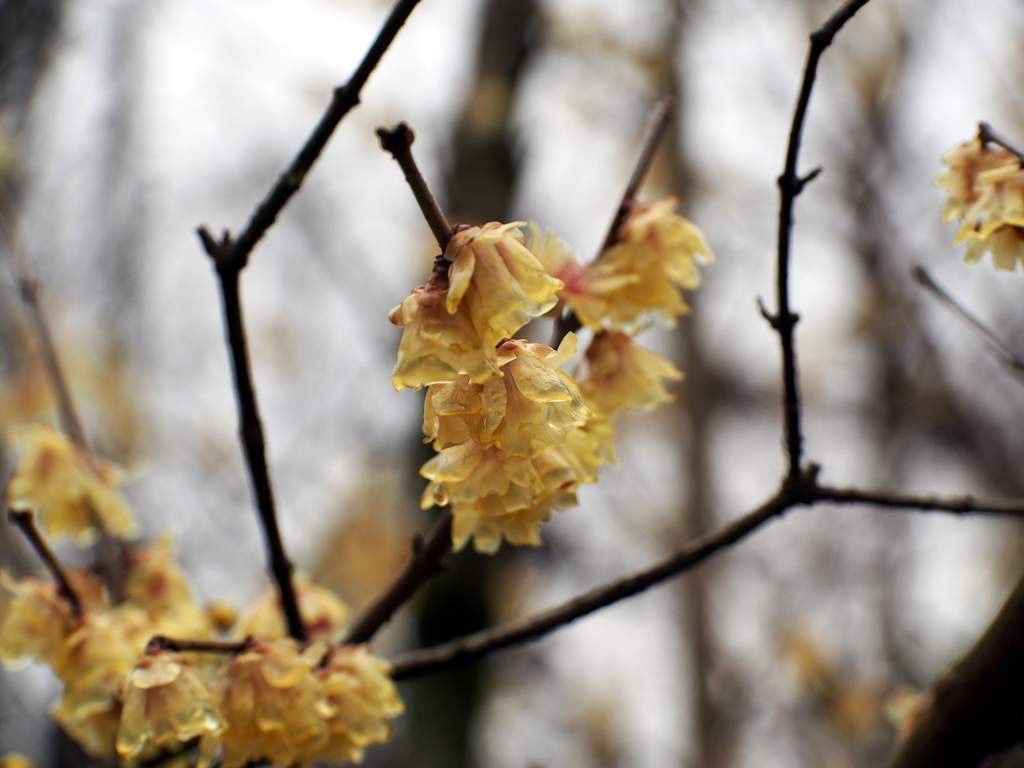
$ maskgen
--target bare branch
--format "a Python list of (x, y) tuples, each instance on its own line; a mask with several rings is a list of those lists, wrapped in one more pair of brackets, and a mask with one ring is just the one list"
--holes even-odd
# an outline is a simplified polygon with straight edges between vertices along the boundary
[(1024, 165), (1024, 154), (1005, 139), (1002, 135), (995, 131), (989, 123), (983, 121), (979, 123), (979, 132), (978, 136), (983, 143), (992, 143), (997, 145), (1015, 155), (1020, 162)]
[(961, 304), (947, 291), (934, 280), (923, 266), (915, 266), (912, 271), (914, 279), (924, 288), (937, 298), (958, 317), (981, 336), (1000, 363), (1019, 376), (1024, 376), (1024, 362), (997, 336), (995, 332)]
[(153, 636), (147, 644), (145, 650), (146, 655), (153, 655), (164, 650), (169, 650), (179, 652), (203, 652), (229, 654), (239, 654), (252, 644), (252, 638), (246, 638), (240, 641), (227, 641), (203, 639), (180, 639), (163, 636)]
[(83, 613), (83, 608), (80, 600), (74, 591), (60, 563), (39, 532), (34, 523), (34, 516), (32, 512), (8, 509), (8, 518), (22, 533), (45, 564), (58, 583), (60, 593), (68, 602), (74, 615), (79, 618)]
[(252, 214), (245, 227), (232, 242), (226, 243), (224, 258), (237, 264), (239, 269), (244, 267), (254, 246), (276, 220), (279, 213), (300, 187), (310, 169), (321, 153), (339, 123), (360, 101), (360, 93), (367, 80), (417, 4), (420, 0), (397, 0), (375, 40), (354, 73), (346, 84), (335, 89), (332, 100), (315, 128), (299, 152)]
[(450, 508), (441, 513), (425, 542), (418, 537), (412, 559), (391, 585), (355, 619), (345, 640), (348, 645), (369, 642), (380, 627), (386, 623), (401, 606), (406, 603), (425, 581), (441, 570), (440, 560), (451, 547), (451, 530), (452, 518)]
[(452, 229), (418, 168), (412, 155), (411, 148), (415, 135), (407, 123), (401, 122), (391, 129), (379, 128), (375, 131), (380, 140), (382, 149), (390, 153), (400, 166), (422, 212), (443, 253), (452, 237)]
[(56, 349), (48, 320), (39, 297), (39, 286), (30, 269), (28, 260), (21, 247), (14, 207), (6, 185), (0, 180), (0, 226), (3, 230), (11, 257), (11, 266), (19, 292), (29, 311), (39, 344), (42, 361), (55, 396), (61, 428), (79, 448), (86, 448), (85, 434), (71, 395)]
[(800, 146), (812, 90), (821, 56), (844, 25), (869, 0), (848, 0), (818, 29), (811, 34), (808, 55), (790, 132), (784, 170), (778, 181), (780, 196), (777, 265), (777, 309), (770, 319), (772, 326), (779, 334), (783, 357), (784, 409), (785, 440), (788, 454), (788, 477), (792, 482), (801, 475), (802, 437), (799, 386), (796, 359), (794, 331), (799, 318), (790, 308), (789, 289), (789, 274), (794, 203), (804, 186), (821, 172), (816, 170), (801, 179), (798, 172)]
[(967, 496), (951, 498), (912, 495), (896, 491), (848, 489), (819, 486), (815, 480), (819, 467), (812, 465), (794, 482), (787, 479), (778, 493), (758, 508), (718, 530), (697, 539), (646, 569), (586, 592), (560, 605), (487, 630), (470, 635), (430, 648), (401, 655), (392, 662), (393, 676), (398, 680), (473, 660), (499, 650), (536, 640), (569, 623), (691, 569), (723, 549), (737, 543), (770, 520), (797, 506), (810, 506), (820, 503), (875, 505), (887, 509), (917, 509), (961, 513), (984, 513), (1024, 516), (1024, 499), (982, 500)]

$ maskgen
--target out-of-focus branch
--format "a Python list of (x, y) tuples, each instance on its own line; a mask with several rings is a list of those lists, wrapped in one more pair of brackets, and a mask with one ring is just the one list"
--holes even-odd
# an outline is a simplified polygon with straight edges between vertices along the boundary
[(69, 604), (74, 615), (81, 616), (83, 611), (81, 602), (71, 585), (60, 563), (35, 526), (33, 512), (8, 509), (8, 518), (22, 533), (45, 564), (58, 583), (59, 591)]
[[(630, 202), (634, 199), (653, 161), (664, 134), (670, 123), (675, 107), (675, 100), (670, 96), (658, 100), (651, 109), (641, 143), (640, 151), (631, 176), (627, 184), (596, 259), (600, 259), (602, 254), (616, 242), (619, 230), (628, 215)], [(556, 321), (551, 346), (556, 349), (567, 333), (578, 331), (583, 324), (571, 309), (567, 309), (566, 313)]]
[(998, 337), (994, 331), (960, 303), (947, 291), (934, 280), (924, 267), (918, 265), (912, 269), (912, 274), (916, 282), (938, 299), (960, 319), (985, 339), (986, 345), (1003, 365), (1019, 377), (1024, 375), (1024, 362)]
[(86, 449), (85, 434), (68, 386), (53, 339), (48, 319), (42, 306), (38, 282), (33, 275), (21, 246), (13, 203), (5, 184), (0, 181), (0, 226), (3, 230), (11, 258), (11, 266), (18, 290), (29, 311), (39, 344), (40, 353), (48, 379), (55, 395), (59, 420), (63, 431), (79, 448)]
[(916, 509), (962, 513), (986, 513), (1024, 516), (1024, 499), (1006, 500), (982, 500), (967, 496), (948, 498), (916, 495), (884, 490), (841, 489), (818, 485), (816, 479), (819, 468), (812, 464), (795, 482), (787, 478), (778, 493), (758, 508), (718, 530), (697, 539), (645, 569), (586, 592), (560, 605), (517, 620), (434, 647), (401, 655), (392, 662), (393, 677), (401, 679), (473, 660), (499, 650), (535, 640), (582, 617), (636, 594), (692, 568), (723, 549), (739, 542), (767, 522), (796, 506), (809, 506), (822, 503), (874, 505), (887, 509)]
[(1014, 154), (1023, 165), (1024, 163), (1024, 154), (1014, 146), (1004, 137), (993, 128), (989, 123), (983, 121), (979, 123), (979, 132), (978, 137), (985, 143), (993, 143)]
[(451, 513), (450, 508), (443, 511), (425, 541), (417, 536), (412, 559), (391, 585), (355, 619), (345, 639), (345, 643), (356, 644), (369, 642), (381, 626), (388, 622), (395, 612), (410, 599), (425, 581), (441, 570), (441, 559), (451, 546)]
[(317, 125), (299, 152), (252, 214), (244, 229), (233, 240), (229, 239), (224, 257), (226, 261), (237, 263), (239, 269), (244, 267), (254, 246), (276, 220), (277, 216), (293, 195), (297, 192), (310, 169), (321, 153), (337, 126), (350, 110), (360, 103), (360, 93), (367, 80), (420, 0), (397, 0), (374, 42), (347, 83), (336, 88), (330, 103)]
[(801, 476), (802, 438), (799, 386), (796, 359), (794, 330), (799, 318), (790, 308), (789, 289), (789, 271), (791, 254), (794, 204), (796, 198), (807, 184), (821, 172), (820, 167), (803, 177), (798, 175), (799, 154), (806, 117), (814, 82), (821, 57), (843, 25), (869, 0), (848, 0), (819, 28), (810, 35), (810, 45), (788, 142), (784, 171), (778, 179), (780, 194), (777, 264), (777, 305), (775, 314), (763, 313), (779, 335), (782, 349), (784, 394), (784, 427), (788, 461), (788, 480), (795, 482)]
[(1005, 749), (1021, 739), (1021, 713), (1024, 708), (1024, 577), (1013, 590), (995, 619), (969, 652), (934, 685), (932, 702), (920, 716), (915, 727), (890, 764), (890, 768), (961, 768), (980, 765), (987, 756)]
[(239, 431), (267, 551), (268, 567), (277, 587), (289, 634), (299, 640), (306, 640), (306, 632), (300, 614), (292, 577), (294, 568), (285, 551), (278, 524), (275, 503), (265, 453), (265, 440), (254, 389), (240, 300), (239, 287), (242, 264), (230, 256), (230, 241), (226, 232), (222, 241), (217, 241), (204, 227), (199, 232), (204, 246), (214, 263), (220, 286), (227, 338), (231, 359), (239, 418)]
[(452, 237), (451, 227), (418, 168), (412, 155), (411, 148), (415, 135), (407, 123), (401, 122), (389, 130), (382, 127), (376, 130), (382, 149), (390, 153), (400, 166), (422, 212), (443, 253)]
[(227, 654), (238, 654), (245, 650), (252, 642), (252, 638), (246, 638), (240, 641), (229, 641), (202, 639), (181, 639), (164, 636), (153, 636), (146, 646), (145, 651), (146, 655), (153, 655), (164, 650), (169, 650), (177, 652), (203, 652)]

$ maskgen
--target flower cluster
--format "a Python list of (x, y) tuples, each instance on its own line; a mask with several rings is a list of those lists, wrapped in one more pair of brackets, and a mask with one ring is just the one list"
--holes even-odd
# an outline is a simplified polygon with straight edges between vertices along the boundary
[[(404, 328), (394, 375), (395, 388), (428, 386), (424, 409), (424, 431), (437, 453), (420, 471), (429, 481), (421, 506), (451, 505), (453, 547), (462, 548), (471, 537), (477, 551), (496, 552), (503, 539), (513, 544), (540, 545), (539, 527), (556, 510), (576, 505), (578, 486), (595, 482), (602, 462), (615, 463), (613, 420), (627, 408), (650, 408), (672, 399), (663, 382), (683, 377), (667, 360), (634, 345), (631, 338), (650, 314), (669, 324), (689, 309), (679, 290), (699, 285), (698, 263), (707, 263), (713, 258), (700, 230), (675, 213), (675, 199), (651, 203), (632, 202), (614, 244), (594, 264), (581, 265), (565, 242), (529, 223), (525, 239), (519, 222), (463, 228), (453, 236), (427, 284), (416, 289), (390, 315), (392, 322)], [(560, 367), (577, 353), (577, 338), (568, 333), (557, 350), (513, 337), (528, 320), (566, 305), (597, 334), (586, 353), (589, 375), (578, 383)]]
[(943, 159), (949, 168), (936, 178), (936, 183), (949, 191), (942, 216), (945, 223), (959, 218), (961, 225), (954, 243), (968, 242), (964, 261), (970, 264), (977, 263), (986, 251), (990, 251), (996, 268), (1012, 271), (1018, 262), (1024, 263), (1024, 171), (1019, 158), (1007, 150), (987, 144), (979, 137), (970, 142), (962, 144), (950, 151)]

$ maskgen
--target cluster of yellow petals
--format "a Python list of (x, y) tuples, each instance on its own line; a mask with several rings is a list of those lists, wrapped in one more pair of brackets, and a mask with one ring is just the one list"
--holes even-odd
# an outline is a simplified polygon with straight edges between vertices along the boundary
[(611, 419), (628, 409), (647, 410), (673, 401), (673, 397), (665, 387), (665, 381), (680, 381), (684, 376), (671, 362), (659, 355), (636, 345), (628, 335), (620, 332), (609, 331), (596, 334), (586, 353), (588, 376), (580, 381), (580, 388), (588, 405)]
[(584, 324), (596, 331), (605, 328), (634, 331), (646, 316), (652, 315), (668, 326), (674, 325), (676, 316), (690, 312), (680, 289), (695, 289), (702, 281), (698, 265), (712, 263), (713, 255), (702, 233), (696, 226), (676, 213), (678, 199), (670, 197), (660, 201), (646, 202), (632, 201), (615, 243), (592, 264), (581, 265), (566, 244), (549, 234), (542, 238), (534, 231), (531, 246), (549, 272), (560, 279), (565, 286), (559, 294)]
[(531, 319), (545, 313), (557, 303), (557, 293), (563, 283), (549, 275), (526, 246), (521, 221), (504, 224), (492, 222), (482, 226), (464, 228), (453, 236), (428, 283), (418, 288), (389, 314), (390, 322), (404, 328), (392, 381), (396, 390), (454, 381), (458, 375), (465, 375), (475, 384), (500, 376), (494, 346), (510, 337)]
[[(351, 615), (351, 609), (336, 593), (301, 576), (293, 579), (300, 615), (310, 641), (334, 639), (346, 627)], [(266, 641), (282, 639), (288, 636), (285, 617), (282, 610), (278, 591), (274, 588), (260, 599), (234, 629), (233, 634), (240, 639), (250, 637)]]
[(503, 538), (513, 544), (540, 545), (539, 528), (554, 510), (576, 505), (575, 491), (580, 483), (593, 483), (602, 458), (598, 439), (583, 429), (590, 414), (573, 379), (558, 367), (576, 354), (576, 336), (570, 333), (556, 351), (544, 345), (519, 340), (505, 341), (496, 349), (502, 378), (475, 385), (464, 376), (449, 384), (433, 384), (427, 391), (423, 429), (439, 453), (420, 470), (431, 481), (424, 493), (422, 507), (451, 504), (453, 517), (453, 546), (458, 550), (472, 537), (477, 551), (496, 552)]
[(968, 242), (964, 261), (970, 264), (977, 263), (986, 251), (991, 251), (995, 267), (1012, 271), (1018, 262), (1024, 263), (1024, 171), (1017, 156), (1001, 148), (985, 144), (979, 137), (950, 151), (943, 159), (949, 168), (936, 178), (936, 183), (949, 191), (942, 216), (945, 223), (957, 218), (963, 221), (954, 243)]
[(35, 510), (44, 530), (52, 537), (67, 535), (86, 543), (95, 535), (97, 521), (110, 533), (121, 538), (131, 536), (134, 522), (114, 488), (122, 473), (115, 466), (87, 454), (64, 435), (51, 427), (42, 424), (11, 428), (9, 438), (23, 450), (5, 493), (6, 507), (18, 510)]
[(315, 762), (338, 759), (359, 760), (365, 747), (372, 743), (385, 741), (391, 734), (390, 720), (405, 709), (388, 674), (388, 664), (371, 656), (364, 648), (330, 648), (320, 641), (302, 649), (295, 640), (283, 639), (269, 642), (254, 641), (249, 648), (228, 662), (211, 684), (212, 698), (225, 726), (221, 733), (209, 732), (201, 738), (199, 768), (204, 768), (215, 759), (218, 746), (223, 748), (221, 763), (225, 768), (238, 768), (254, 761), (266, 761), (279, 765), (307, 766)]
[(225, 727), (206, 686), (193, 672), (191, 663), (184, 655), (168, 651), (162, 651), (143, 656), (123, 680), (121, 690), (123, 708), (116, 738), (116, 751), (126, 760), (152, 757), (199, 736), (219, 736)]
[(12, 578), (7, 571), (0, 571), (0, 584), (11, 596), (6, 608), (0, 630), (0, 662), (9, 667), (21, 664), (29, 659), (34, 658), (45, 664), (53, 665), (58, 657), (64, 642), (75, 626), (76, 619), (67, 600), (60, 594), (56, 583), (29, 578), (18, 581)]

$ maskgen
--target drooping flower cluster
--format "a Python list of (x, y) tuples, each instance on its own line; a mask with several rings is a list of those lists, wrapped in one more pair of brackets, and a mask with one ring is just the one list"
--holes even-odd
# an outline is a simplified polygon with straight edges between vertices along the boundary
[(979, 137), (970, 142), (962, 144), (950, 151), (943, 159), (949, 168), (936, 178), (936, 183), (949, 191), (942, 216), (945, 223), (958, 218), (962, 224), (953, 243), (968, 242), (964, 261), (970, 264), (977, 263), (986, 251), (991, 251), (994, 265), (999, 269), (1013, 270), (1019, 261), (1024, 265), (1024, 175), (1019, 158), (1007, 150), (986, 143)]
[[(645, 317), (653, 314), (669, 324), (688, 309), (679, 288), (695, 288), (701, 279), (696, 264), (710, 262), (712, 254), (698, 229), (674, 213), (675, 199), (652, 203), (633, 203), (612, 247), (594, 264), (581, 266), (565, 242), (529, 223), (527, 241), (516, 223), (460, 229), (436, 263), (433, 276), (391, 313), (391, 321), (404, 328), (394, 375), (395, 388), (427, 386), (423, 429), (438, 454), (420, 470), (430, 482), (423, 496), (422, 506), (451, 505), (453, 546), (458, 550), (472, 537), (476, 550), (494, 553), (504, 539), (513, 544), (540, 545), (539, 527), (555, 510), (575, 506), (578, 486), (595, 482), (602, 462), (615, 463), (613, 420), (626, 408), (649, 408), (672, 400), (663, 383), (683, 376), (668, 361), (633, 344), (629, 334), (637, 333)], [(577, 338), (569, 333), (557, 349), (512, 338), (529, 319), (566, 305), (598, 333), (587, 352), (589, 376), (579, 384), (560, 367), (576, 354)]]

